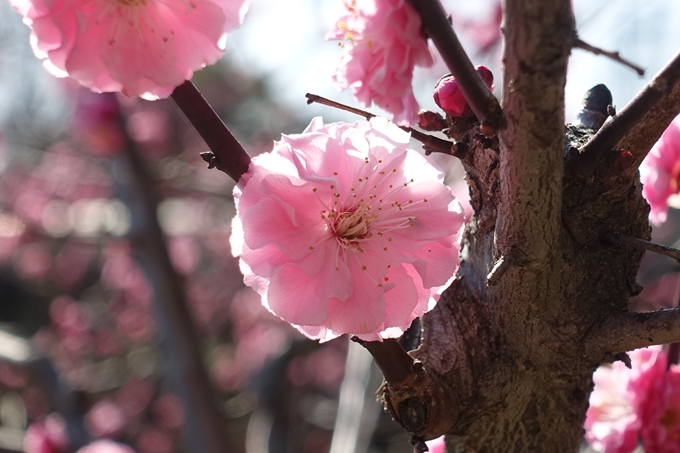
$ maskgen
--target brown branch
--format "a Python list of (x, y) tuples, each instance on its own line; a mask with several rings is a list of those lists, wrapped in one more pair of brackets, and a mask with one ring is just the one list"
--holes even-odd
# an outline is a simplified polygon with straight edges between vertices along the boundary
[(456, 79), (462, 91), (472, 110), (484, 128), (488, 130), (487, 134), (492, 135), (502, 126), (503, 116), (501, 107), (497, 99), (492, 93), (489, 88), (482, 80), (459, 41), (448, 19), (446, 14), (438, 0), (409, 0), (421, 17), (423, 27), (427, 35), (431, 38), (451, 73)]
[(241, 176), (247, 172), (250, 164), (250, 157), (242, 146), (215, 112), (191, 81), (186, 81), (175, 89), (171, 96), (175, 104), (182, 112), (208, 146), (211, 152), (202, 153), (201, 157), (209, 164), (209, 168), (216, 168), (231, 177), (234, 181), (238, 182)]
[(680, 65), (680, 53), (678, 53), (629, 103), (614, 116), (609, 119), (599, 130), (580, 150), (587, 161), (591, 162), (599, 156), (613, 149), (623, 149), (630, 152), (635, 158), (635, 162), (630, 171), (635, 171), (649, 151), (675, 117), (680, 113)]
[(398, 385), (403, 382), (414, 373), (414, 360), (402, 347), (396, 339), (386, 339), (382, 341), (365, 341), (353, 336), (351, 340), (363, 346), (373, 357), (377, 365), (382, 371), (386, 381), (393, 385)]
[(680, 341), (680, 308), (674, 308), (645, 313), (634, 313), (630, 312), (617, 314), (608, 318), (598, 327), (593, 329), (593, 334), (586, 341), (586, 354), (594, 360), (600, 361), (603, 355), (616, 355), (628, 351), (653, 345), (666, 344)]
[(170, 258), (164, 235), (156, 216), (158, 201), (155, 188), (146, 166), (133, 141), (126, 136), (127, 143), (119, 163), (127, 173), (126, 183), (119, 188), (133, 215), (129, 238), (136, 256), (150, 283), (154, 294), (154, 305), (159, 333), (159, 342), (168, 381), (172, 391), (182, 403), (186, 418), (186, 441), (188, 450), (197, 453), (226, 453), (231, 451), (225, 432), (224, 420), (217, 407), (215, 395), (204, 365), (200, 338), (191, 315), (182, 278), (176, 272)]
[(645, 75), (645, 70), (632, 62), (621, 57), (618, 51), (607, 51), (589, 44), (583, 41), (575, 35), (573, 46), (580, 49), (593, 53), (595, 55), (601, 55), (611, 59), (635, 71), (641, 77)]
[(680, 262), (680, 250), (661, 244), (634, 237), (622, 235), (612, 235), (607, 238), (616, 243), (627, 244), (655, 253), (667, 256), (679, 262)]
[[(512, 25), (505, 28), (503, 102), (506, 125), (500, 134), (500, 184), (501, 202), (498, 238), (498, 250), (502, 254), (514, 249), (531, 265), (545, 263), (559, 241), (562, 192), (564, 125), (564, 92), (568, 60), (571, 49), (574, 22), (569, 0), (552, 0), (527, 2), (523, 0), (505, 0), (505, 23)], [(502, 283), (504, 291), (512, 290)]]
[[(437, 152), (460, 158), (463, 158), (467, 150), (467, 145), (461, 142), (456, 143), (449, 141), (427, 134), (406, 126), (398, 126), (403, 130), (410, 133), (413, 138), (422, 143), (426, 150), (426, 154)], [(317, 103), (355, 114), (363, 117), (367, 120), (378, 116), (365, 110), (347, 105), (318, 95), (308, 93), (304, 96), (307, 98), (307, 104)]]

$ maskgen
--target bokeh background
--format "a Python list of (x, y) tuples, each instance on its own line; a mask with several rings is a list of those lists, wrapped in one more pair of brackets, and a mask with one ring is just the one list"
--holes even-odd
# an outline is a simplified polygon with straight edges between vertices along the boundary
[[(130, 445), (138, 453), (176, 453), (194, 451), (185, 425), (196, 416), (186, 411), (176, 387), (178, 368), (173, 361), (173, 330), (162, 315), (163, 281), (146, 245), (154, 241), (154, 215), (162, 229), (173, 268), (172, 276), (191, 312), (187, 321), (200, 331), (201, 353), (231, 453), (396, 453), (412, 451), (407, 438), (374, 401), (381, 378), (369, 355), (343, 337), (325, 344), (312, 343), (262, 308), (257, 295), (245, 286), (229, 245), (233, 183), (222, 173), (207, 169), (198, 154), (207, 148), (168, 100), (154, 102), (91, 93), (68, 80), (57, 80), (46, 73), (30, 51), (28, 29), (5, 1), (0, 1), (0, 452), (69, 453), (96, 439), (107, 438)], [(230, 35), (224, 60), (194, 75), (195, 83), (252, 156), (268, 150), (281, 133), (300, 133), (314, 115), (323, 115), (326, 121), (355, 121), (351, 114), (305, 103), (304, 93), (311, 92), (353, 104), (351, 93), (337, 93), (331, 79), (341, 48), (323, 38), (344, 7), (340, 0), (253, 0), (244, 26)], [(620, 109), (680, 47), (679, 3), (674, 0), (574, 0), (579, 35), (589, 43), (620, 52), (649, 71), (644, 78), (613, 62), (575, 49), (566, 92), (568, 121), (574, 117), (586, 90), (598, 83), (608, 84)], [(496, 0), (469, 2), (443, 1), (475, 64), (486, 64), (500, 78), (499, 8)], [(680, 298), (680, 266), (669, 258), (647, 255), (637, 278), (645, 288), (631, 308), (642, 310), (676, 306)], [(447, 71), (439, 60), (433, 69), (416, 71), (415, 92), (423, 108), (435, 109), (431, 94), (433, 83)], [(680, 246), (680, 211), (671, 210), (668, 222), (654, 231), (655, 241)], [(467, 190), (458, 164), (445, 156), (437, 156), (454, 191), (465, 201)]]

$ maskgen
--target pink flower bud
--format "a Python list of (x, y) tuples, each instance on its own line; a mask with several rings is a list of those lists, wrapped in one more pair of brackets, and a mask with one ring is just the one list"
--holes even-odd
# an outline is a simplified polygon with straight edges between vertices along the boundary
[[(468, 103), (461, 90), (455, 77), (451, 76), (445, 76), (438, 81), (435, 87), (433, 96), (435, 103), (451, 117), (459, 117), (466, 113), (470, 110)], [(479, 65), (476, 69), (482, 79), (489, 88), (492, 89), (493, 75), (487, 67)]]

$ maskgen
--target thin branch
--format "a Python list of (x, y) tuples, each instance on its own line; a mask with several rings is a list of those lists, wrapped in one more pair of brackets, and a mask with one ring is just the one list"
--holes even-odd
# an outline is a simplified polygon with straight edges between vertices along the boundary
[(593, 333), (590, 338), (586, 340), (586, 355), (596, 360), (600, 360), (603, 355), (609, 354), (614, 355), (640, 348), (656, 345), (680, 342), (680, 308), (674, 308), (645, 313), (621, 313), (610, 317), (599, 326), (593, 329)]
[(241, 176), (247, 172), (250, 164), (250, 157), (242, 146), (215, 112), (191, 81), (186, 81), (175, 89), (171, 96), (175, 104), (182, 112), (208, 146), (211, 152), (200, 155), (209, 164), (209, 168), (216, 168), (231, 177), (234, 181), (238, 182)]
[(499, 282), (502, 277), (512, 265), (512, 260), (510, 255), (502, 255), (499, 259), (495, 264), (487, 276), (487, 286), (494, 286), (499, 283)]
[[(427, 134), (406, 126), (398, 126), (403, 130), (410, 133), (414, 139), (422, 143), (427, 155), (433, 152), (438, 152), (460, 158), (463, 158), (467, 150), (467, 145), (461, 142), (456, 143), (449, 141)], [(308, 93), (304, 96), (307, 98), (307, 104), (317, 103), (355, 114), (363, 117), (367, 120), (377, 116), (371, 112), (344, 104), (315, 94)]]
[(451, 73), (456, 79), (462, 91), (472, 110), (484, 128), (488, 129), (488, 134), (493, 135), (502, 125), (503, 117), (500, 103), (480, 77), (458, 39), (450, 23), (446, 14), (438, 0), (409, 0), (421, 17), (423, 27), (427, 35), (431, 38)]
[(611, 59), (635, 71), (641, 77), (645, 75), (645, 70), (632, 62), (621, 57), (618, 51), (607, 51), (589, 44), (583, 41), (575, 35), (573, 46), (580, 49), (590, 52), (596, 55), (601, 55)]
[(611, 235), (607, 237), (614, 242), (633, 245), (633, 246), (644, 249), (651, 252), (667, 256), (679, 262), (680, 262), (680, 250), (661, 244), (634, 237), (622, 235)]
[(636, 164), (632, 167), (632, 172), (638, 167), (653, 145), (672, 121), (680, 112), (680, 53), (678, 53), (629, 103), (614, 116), (609, 119), (599, 130), (579, 151), (590, 164), (600, 155), (614, 149), (624, 149), (632, 153), (636, 160)]

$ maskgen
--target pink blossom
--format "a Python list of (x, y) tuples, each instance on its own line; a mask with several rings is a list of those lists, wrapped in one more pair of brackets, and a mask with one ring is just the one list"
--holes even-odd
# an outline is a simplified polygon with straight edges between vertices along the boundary
[(373, 103), (394, 115), (394, 121), (401, 125), (418, 123), (418, 104), (414, 96), (411, 84), (414, 66), (429, 67), (434, 63), (428, 48), (426, 37), (422, 31), (420, 18), (408, 1), (402, 0), (353, 0), (344, 2), (349, 13), (340, 18), (333, 29), (326, 35), (326, 39), (344, 39), (345, 51), (334, 76), (337, 88), (343, 90), (351, 87), (354, 98), (366, 107)]
[(640, 167), (641, 179), (643, 183), (643, 195), (650, 205), (651, 211), (649, 216), (651, 222), (658, 225), (666, 221), (668, 208), (667, 201), (670, 196), (680, 192), (680, 124), (676, 121), (669, 126), (642, 163)]
[(587, 439), (596, 450), (608, 453), (629, 453), (636, 449), (640, 439), (646, 453), (677, 453), (680, 443), (680, 367), (673, 365), (667, 370), (667, 356), (658, 345), (644, 349), (640, 349), (630, 353), (632, 368), (628, 369), (620, 362), (598, 368), (593, 377), (595, 387), (591, 397), (585, 426)]
[[(459, 117), (470, 111), (470, 107), (460, 88), (457, 80), (453, 76), (449, 75), (440, 79), (435, 86), (433, 96), (435, 103), (451, 117)], [(487, 86), (492, 90), (493, 79), (493, 75), (487, 67), (479, 65), (476, 69), (482, 79)]]
[(133, 449), (126, 445), (122, 444), (106, 439), (102, 439), (93, 442), (79, 449), (76, 453), (135, 453)]
[(246, 0), (11, 0), (12, 6), (24, 16), (24, 21), (32, 30), (31, 42), (35, 55), (45, 60), (44, 65), (53, 74), (60, 77), (70, 76), (96, 92), (120, 92), (129, 96), (140, 96), (150, 99), (169, 96), (175, 87), (191, 77), (194, 71), (216, 62), (224, 52), (226, 32), (239, 26), (247, 8)]
[(24, 440), (24, 448), (27, 453), (61, 453), (66, 451), (69, 443), (66, 431), (66, 427), (62, 418), (57, 414), (51, 414), (42, 421), (34, 423), (27, 428)]
[(266, 307), (309, 337), (325, 341), (346, 333), (371, 341), (400, 335), (413, 319), (432, 307), (442, 286), (446, 285), (458, 267), (458, 237), (464, 220), (461, 208), (447, 187), (442, 184), (442, 173), (429, 158), (408, 149), (409, 135), (380, 117), (352, 124), (338, 123), (326, 125), (316, 117), (302, 134), (282, 137), (271, 152), (258, 156), (235, 192), (238, 213), (233, 222), (231, 244), (234, 255), (239, 256), (246, 283), (260, 294)]

